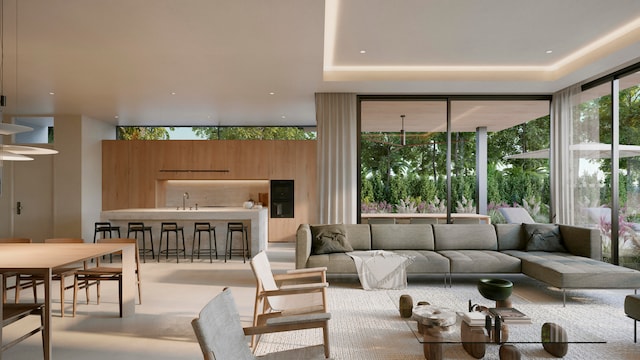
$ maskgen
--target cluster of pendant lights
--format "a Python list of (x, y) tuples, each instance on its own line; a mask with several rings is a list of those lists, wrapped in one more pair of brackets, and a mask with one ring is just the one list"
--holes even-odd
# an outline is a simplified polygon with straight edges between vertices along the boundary
[[(0, 144), (0, 161), (26, 161), (33, 160), (32, 155), (45, 155), (58, 154), (57, 150), (30, 146), (16, 145), (8, 145)], [(4, 123), (0, 123), (0, 135), (11, 135), (23, 132), (31, 131), (34, 129), (26, 126)]]
[[(32, 155), (46, 155), (57, 154), (58, 151), (50, 149), (37, 147), (17, 145), (4, 145), (0, 140), (0, 161), (26, 161), (33, 160)], [(4, 0), (0, 0), (0, 109), (6, 105), (6, 97), (3, 92), (4, 38)], [(7, 123), (2, 123), (0, 118), (0, 135), (11, 135), (24, 132), (33, 131), (31, 127)], [(17, 17), (17, 7), (16, 9), (16, 19)], [(17, 43), (17, 34), (16, 41)]]

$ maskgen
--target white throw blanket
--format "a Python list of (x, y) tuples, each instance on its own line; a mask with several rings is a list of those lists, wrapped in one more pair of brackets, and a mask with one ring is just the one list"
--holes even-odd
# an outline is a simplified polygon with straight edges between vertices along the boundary
[(406, 266), (413, 262), (413, 257), (406, 256), (388, 251), (380, 250), (373, 250), (371, 251), (355, 251), (346, 253), (354, 260), (362, 287), (366, 290), (377, 289), (404, 289), (407, 285)]

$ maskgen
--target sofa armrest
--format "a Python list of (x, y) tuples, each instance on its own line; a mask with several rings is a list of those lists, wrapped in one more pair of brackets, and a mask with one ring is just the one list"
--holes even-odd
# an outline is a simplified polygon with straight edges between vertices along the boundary
[(571, 254), (591, 258), (597, 260), (602, 261), (602, 248), (600, 232), (598, 229), (566, 225), (559, 225), (564, 245)]
[(296, 234), (295, 261), (295, 265), (296, 269), (300, 269), (305, 268), (310, 255), (311, 254), (312, 240), (311, 230), (309, 224), (301, 224), (298, 228)]

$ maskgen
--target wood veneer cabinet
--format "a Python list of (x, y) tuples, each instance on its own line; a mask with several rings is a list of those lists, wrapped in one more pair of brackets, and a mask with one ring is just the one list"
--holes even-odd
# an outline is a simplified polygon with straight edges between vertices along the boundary
[(134, 208), (156, 208), (156, 191), (162, 191), (161, 182), (165, 180), (257, 180), (292, 179), (295, 183), (295, 217), (287, 219), (269, 219), (269, 242), (295, 241), (295, 232), (299, 223), (316, 223), (317, 219), (316, 141), (240, 140), (218, 141), (194, 140), (148, 141), (104, 140), (102, 145), (103, 153), (102, 159), (103, 173), (103, 210)]

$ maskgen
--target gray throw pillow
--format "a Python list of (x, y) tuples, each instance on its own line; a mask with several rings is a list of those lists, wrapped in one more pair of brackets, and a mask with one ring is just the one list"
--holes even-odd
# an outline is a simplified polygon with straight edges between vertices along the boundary
[(354, 251), (352, 247), (348, 241), (346, 235), (346, 230), (344, 225), (336, 224), (338, 225), (329, 225), (311, 226), (312, 242), (312, 254), (316, 255), (333, 253)]
[(536, 251), (559, 252), (567, 252), (566, 248), (564, 247), (559, 227), (557, 225), (545, 224), (524, 224), (525, 229), (527, 236), (527, 240), (526, 251)]

